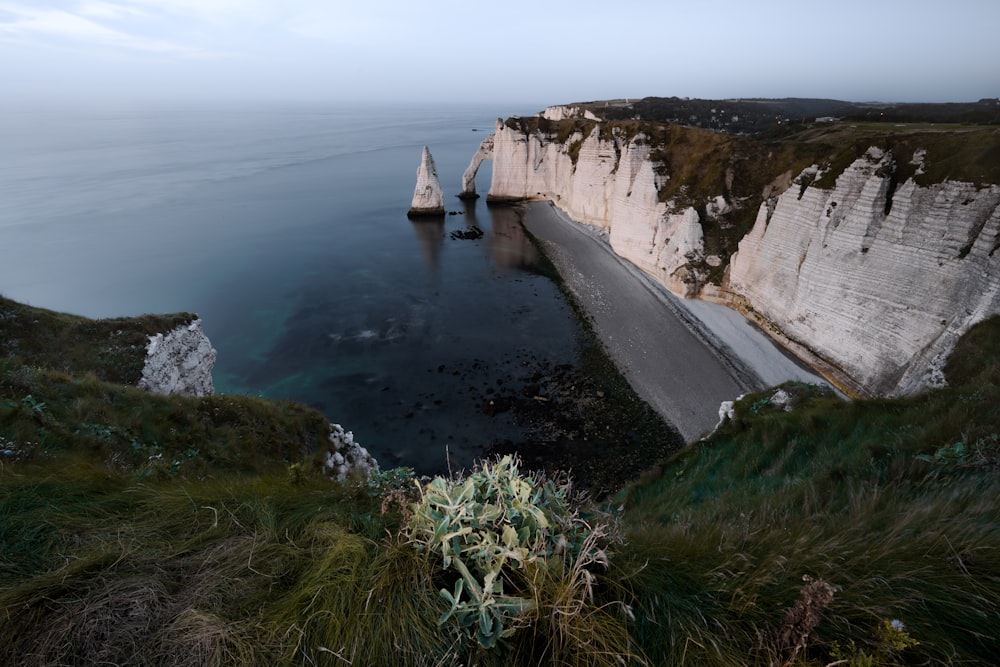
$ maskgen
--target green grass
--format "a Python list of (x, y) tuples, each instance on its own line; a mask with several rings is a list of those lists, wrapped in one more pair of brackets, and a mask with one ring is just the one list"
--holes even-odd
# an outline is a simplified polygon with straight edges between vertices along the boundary
[[(326, 421), (307, 407), (243, 397), (155, 397), (130, 387), (5, 359), (0, 367), (0, 438), (12, 454), (0, 454), (0, 665), (327, 665), (350, 664), (453, 665), (826, 665), (852, 657), (855, 664), (989, 665), (1000, 651), (1000, 531), (995, 503), (1000, 491), (1000, 318), (993, 318), (963, 336), (945, 369), (951, 386), (906, 399), (845, 402), (803, 385), (787, 386), (799, 405), (788, 413), (768, 404), (769, 391), (747, 396), (737, 406), (737, 416), (712, 436), (663, 461), (603, 508), (615, 513), (620, 541), (604, 536), (599, 546), (609, 565), (584, 567), (556, 553), (533, 559), (507, 583), (533, 599), (533, 611), (499, 647), (485, 650), (454, 625), (437, 623), (449, 606), (439, 592), (455, 583), (437, 554), (419, 550), (406, 541), (404, 508), (414, 486), (404, 472), (337, 486), (308, 465), (290, 475), (289, 464), (308, 463), (325, 437)], [(885, 623), (900, 620), (913, 646), (887, 640)], [(591, 505), (576, 506), (585, 522), (610, 520)]]
[(22, 365), (12, 360), (0, 360), (0, 437), (20, 458), (34, 460), (62, 452), (74, 452), (139, 477), (189, 476), (198, 477), (220, 472), (260, 472), (307, 458), (325, 443), (329, 430), (327, 420), (316, 410), (288, 401), (274, 402), (247, 396), (223, 395), (200, 398), (152, 395), (137, 388), (103, 381), (90, 374), (81, 379), (55, 371)]
[(27, 366), (40, 367), (80, 376), (90, 373), (105, 381), (126, 384), (136, 384), (141, 377), (149, 335), (166, 333), (195, 319), (195, 314), (179, 313), (171, 315), (146, 315), (134, 318), (112, 318), (96, 320), (32, 307), (0, 296), (0, 359), (7, 358)]
[(629, 548), (617, 565), (638, 572), (635, 588), (643, 612), (636, 631), (652, 660), (665, 664), (718, 665), (779, 663), (792, 655), (778, 640), (786, 613), (801, 595), (804, 575), (836, 586), (834, 600), (825, 611), (805, 652), (796, 658), (826, 665), (834, 644), (853, 642), (875, 653), (879, 623), (898, 618), (919, 644), (898, 658), (905, 664), (992, 664), (1000, 651), (1000, 530), (995, 502), (1000, 488), (1000, 419), (996, 340), (1000, 339), (1000, 320), (995, 318), (967, 335), (947, 370), (954, 386), (909, 399), (847, 402), (817, 395), (789, 414), (772, 408), (751, 412), (767, 394), (750, 395), (737, 405), (737, 418), (709, 439), (672, 458), (627, 492), (624, 501)]

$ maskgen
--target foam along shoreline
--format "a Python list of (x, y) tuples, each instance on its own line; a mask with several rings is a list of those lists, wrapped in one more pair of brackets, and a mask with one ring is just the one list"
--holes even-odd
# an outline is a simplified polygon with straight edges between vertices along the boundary
[(576, 222), (550, 202), (535, 201), (525, 204), (524, 225), (540, 242), (570, 291), (581, 305), (614, 362), (639, 395), (675, 427), (689, 443), (715, 427), (720, 403), (745, 393), (792, 380), (827, 385), (821, 377), (804, 368), (739, 313), (718, 304), (680, 299), (628, 261), (615, 254), (599, 228)]

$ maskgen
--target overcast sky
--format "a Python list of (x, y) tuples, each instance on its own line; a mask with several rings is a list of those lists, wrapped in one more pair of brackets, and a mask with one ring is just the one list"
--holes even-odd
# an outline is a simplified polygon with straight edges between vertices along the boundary
[(1000, 0), (613, 0), (537, 0), (500, 2), (431, 0), (0, 0), (0, 96), (85, 99), (160, 98), (438, 102), (493, 102), (549, 104), (600, 99), (649, 96), (730, 97), (825, 97), (859, 101), (965, 101), (1000, 96)]

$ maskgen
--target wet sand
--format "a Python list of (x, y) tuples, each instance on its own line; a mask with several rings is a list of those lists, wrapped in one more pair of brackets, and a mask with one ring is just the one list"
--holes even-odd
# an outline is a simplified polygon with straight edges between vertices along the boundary
[(678, 429), (687, 442), (697, 439), (716, 426), (720, 402), (791, 379), (821, 384), (822, 380), (800, 366), (737, 313), (713, 304), (682, 301), (630, 263), (616, 255), (597, 229), (573, 221), (549, 202), (532, 202), (525, 205), (524, 226), (538, 240), (589, 319), (616, 365), (642, 399)]

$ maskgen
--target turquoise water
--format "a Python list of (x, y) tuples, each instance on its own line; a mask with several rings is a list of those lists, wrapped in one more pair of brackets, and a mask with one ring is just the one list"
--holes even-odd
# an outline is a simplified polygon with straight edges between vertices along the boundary
[[(536, 271), (537, 259), (513, 211), (455, 199), (464, 167), (499, 114), (530, 113), (533, 109), (458, 108), (216, 107), (160, 107), (0, 110), (0, 293), (42, 307), (95, 317), (181, 311), (198, 312), (219, 355), (215, 373), (216, 391), (295, 399), (313, 405), (349, 430), (386, 465), (407, 464), (427, 473), (442, 470), (447, 452), (453, 465), (467, 465), (492, 442), (522, 439), (524, 430), (509, 413), (485, 415), (482, 402), (501, 388), (510, 391), (539, 365), (576, 364), (578, 326), (555, 286)], [(433, 152), (451, 214), (439, 223), (406, 219), (422, 145)], [(466, 240), (451, 235), (473, 224), (485, 231), (482, 239)], [(480, 192), (488, 190), (488, 162), (477, 179)]]

